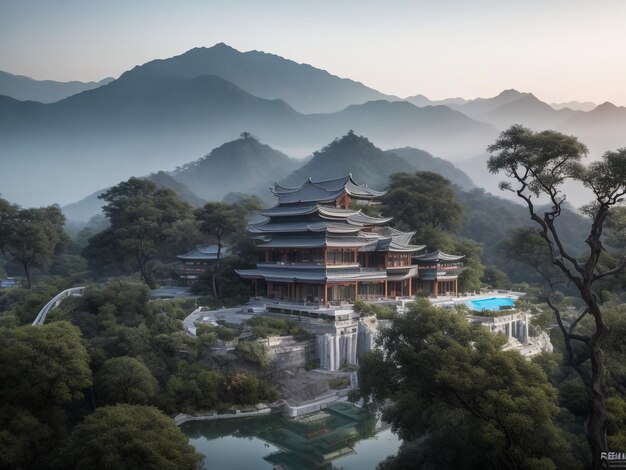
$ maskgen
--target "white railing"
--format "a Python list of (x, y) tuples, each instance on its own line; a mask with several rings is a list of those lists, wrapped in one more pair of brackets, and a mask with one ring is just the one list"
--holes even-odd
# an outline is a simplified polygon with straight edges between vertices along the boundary
[(47, 314), (52, 310), (57, 307), (60, 303), (65, 297), (74, 296), (82, 296), (84, 291), (85, 287), (75, 287), (73, 288), (67, 289), (61, 292), (51, 299), (40, 311), (32, 324), (34, 326), (39, 325), (43, 325), (45, 321)]

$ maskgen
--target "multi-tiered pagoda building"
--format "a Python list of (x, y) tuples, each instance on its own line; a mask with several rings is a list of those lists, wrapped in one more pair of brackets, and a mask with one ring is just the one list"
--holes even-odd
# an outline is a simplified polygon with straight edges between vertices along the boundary
[(416, 286), (423, 288), (426, 284), (418, 279), (418, 264), (413, 262), (413, 256), (424, 249), (425, 245), (414, 245), (409, 243), (415, 232), (401, 232), (386, 225), (391, 219), (365, 215), (359, 207), (375, 204), (384, 193), (356, 183), (351, 176), (316, 183), (310, 179), (297, 189), (276, 185), (271, 189), (278, 199), (278, 205), (259, 212), (266, 220), (250, 225), (249, 229), (260, 241), (259, 246), (264, 249), (264, 261), (259, 263), (257, 269), (237, 271), (242, 278), (265, 282), (267, 296), (273, 299), (323, 305), (337, 302), (413, 295)]

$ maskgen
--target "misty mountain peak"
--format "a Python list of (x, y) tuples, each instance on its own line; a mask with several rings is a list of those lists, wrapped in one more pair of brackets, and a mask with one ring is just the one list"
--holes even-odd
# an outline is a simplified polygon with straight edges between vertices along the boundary
[(351, 174), (360, 182), (365, 183), (374, 188), (383, 189), (387, 184), (389, 175), (398, 172), (409, 172), (413, 171), (412, 165), (394, 154), (383, 151), (377, 147), (367, 138), (356, 134), (352, 130), (343, 136), (334, 140), (323, 148), (313, 154), (313, 158), (302, 167), (293, 172), (290, 176), (280, 183), (289, 186), (296, 186), (310, 178), (315, 181), (331, 178), (336, 178)]
[(513, 89), (508, 89), (501, 92), (495, 99), (504, 99), (510, 102), (515, 100), (522, 99), (529, 99), (535, 101), (540, 101), (534, 94), (525, 92), (521, 92), (517, 90)]
[(499, 97), (509, 97), (516, 96), (518, 97), (523, 95), (524, 93), (517, 91), (519, 90), (513, 89), (506, 89), (497, 95)]
[(605, 101), (605, 102), (599, 105), (594, 109), (597, 111), (612, 111), (617, 109), (618, 107), (612, 103), (608, 101)]
[(321, 150), (314, 153), (314, 157), (322, 156), (326, 155), (332, 158), (338, 158), (342, 159), (349, 158), (353, 155), (358, 154), (369, 154), (373, 152), (382, 152), (376, 146), (365, 137), (355, 134), (353, 130), (349, 130), (347, 134), (333, 141)]
[(223, 42), (220, 42), (210, 47), (197, 47), (193, 48), (177, 57), (189, 55), (205, 54), (213, 52), (231, 52), (240, 54), (241, 52), (234, 48)]
[(190, 165), (197, 167), (206, 165), (211, 166), (215, 169), (214, 165), (218, 163), (230, 166), (234, 164), (249, 164), (250, 160), (261, 159), (269, 155), (287, 159), (287, 156), (265, 144), (262, 144), (255, 136), (248, 132), (242, 132), (239, 138), (225, 143), (214, 149), (208, 154)]
[(524, 92), (512, 88), (510, 89), (506, 89), (501, 92), (498, 96), (518, 97), (527, 96), (533, 96), (532, 93)]
[(176, 77), (190, 80), (200, 76), (212, 75), (218, 76), (257, 97), (270, 100), (281, 99), (299, 111), (307, 113), (334, 112), (353, 104), (358, 104), (377, 99), (397, 99), (393, 96), (385, 95), (358, 82), (332, 75), (328, 72), (309, 65), (298, 63), (280, 56), (258, 51), (242, 52), (221, 42), (211, 47), (194, 48), (175, 57), (150, 61), (125, 73), (144, 79), (148, 77)]
[(223, 42), (218, 42), (220, 43), (216, 43), (212, 48), (219, 49), (223, 49), (237, 51), (234, 48)]
[(172, 175), (177, 180), (182, 182), (198, 195), (208, 200), (221, 200), (223, 195), (237, 188), (245, 188), (248, 192), (262, 196), (269, 196), (267, 189), (274, 180), (283, 178), (299, 166), (299, 162), (265, 144), (261, 143), (255, 136), (248, 132), (243, 132), (238, 139), (227, 142), (216, 148), (200, 159), (178, 168)]

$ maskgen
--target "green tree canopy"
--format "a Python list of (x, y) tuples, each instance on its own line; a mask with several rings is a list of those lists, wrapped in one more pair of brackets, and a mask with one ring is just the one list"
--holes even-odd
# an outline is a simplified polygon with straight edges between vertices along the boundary
[(394, 217), (394, 223), (404, 230), (417, 230), (419, 235), (422, 228), (429, 227), (433, 229), (452, 231), (458, 230), (462, 224), (462, 209), (456, 200), (452, 185), (449, 181), (437, 173), (427, 172), (416, 172), (415, 174), (399, 173), (390, 175), (389, 190), (382, 199), (382, 211), (385, 215)]
[(153, 407), (122, 404), (99, 408), (74, 429), (65, 450), (68, 466), (76, 469), (103, 470), (127, 468), (139, 468), (161, 470), (197, 469), (201, 458), (189, 443), (188, 438), (177, 428), (172, 419)]
[(4, 250), (8, 242), (11, 235), (13, 220), (19, 210), (19, 207), (0, 197), (0, 251), (4, 252)]
[(411, 306), (406, 314), (392, 319), (390, 327), (381, 333), (380, 344), (382, 348), (368, 353), (361, 362), (357, 397), (383, 409), (383, 416), (406, 442), (400, 454), (384, 463), (381, 468), (448, 468), (453, 469), (518, 468), (553, 468), (557, 465), (570, 465), (568, 446), (553, 421), (558, 411), (556, 391), (541, 368), (529, 362), (516, 352), (500, 350), (505, 338), (493, 335), (480, 326), (472, 325), (460, 313), (431, 306), (429, 302), (422, 300)]
[(275, 400), (277, 396), (276, 391), (274, 387), (251, 375), (239, 373), (232, 376), (229, 381), (229, 388), (231, 396), (236, 403), (244, 405), (256, 404), (260, 402), (270, 402)]
[(27, 326), (3, 331), (0, 337), (0, 394), (4, 402), (19, 403), (30, 409), (35, 407), (43, 409), (53, 406), (61, 406), (83, 397), (83, 390), (91, 385), (91, 372), (89, 368), (87, 352), (82, 342), (79, 329), (66, 322), (55, 322), (41, 326)]
[[(212, 279), (213, 296), (217, 299), (220, 295), (217, 284), (217, 273), (220, 267), (221, 256), (223, 247), (225, 242), (236, 240), (246, 226), (246, 217), (249, 211), (247, 205), (233, 204), (229, 204), (221, 202), (212, 202), (195, 211), (195, 217), (199, 224), (201, 231), (209, 236), (217, 245), (217, 258), (213, 268)], [(254, 206), (253, 200), (247, 200), (250, 207)]]
[(32, 287), (32, 268), (45, 269), (49, 267), (53, 257), (67, 239), (63, 227), (65, 223), (65, 218), (58, 206), (52, 206), (40, 208), (21, 209), (0, 198), (0, 250), (10, 258), (22, 266), (27, 280), (28, 289)]
[(9, 326), (16, 326), (20, 325), (31, 324), (42, 307), (53, 297), (63, 290), (72, 287), (65, 279), (45, 279), (37, 283), (36, 289), (15, 288), (0, 290), (0, 325)]
[(269, 368), (271, 361), (268, 348), (264, 343), (256, 341), (239, 341), (235, 348), (235, 352), (239, 357), (257, 365), (263, 369)]
[(160, 189), (152, 182), (136, 178), (130, 178), (98, 196), (106, 202), (102, 209), (110, 222), (110, 227), (90, 238), (88, 246), (84, 249), (83, 254), (90, 262), (92, 269), (113, 264), (123, 265), (139, 271), (142, 279), (150, 288), (155, 287), (154, 272), (157, 266), (156, 261), (160, 258), (173, 256), (177, 250), (179, 240), (185, 235), (192, 217), (192, 207), (184, 202), (171, 189)]
[(170, 378), (165, 387), (165, 392), (166, 406), (173, 412), (185, 412), (192, 413), (201, 410), (205, 411), (213, 409), (220, 403), (220, 390), (223, 384), (224, 380), (223, 376), (218, 372), (206, 370), (198, 365), (192, 365), (182, 362), (179, 365), (179, 370)]
[(116, 357), (107, 360), (95, 377), (95, 386), (98, 402), (104, 404), (112, 404), (121, 403), (146, 405), (151, 403), (158, 390), (158, 383), (146, 366), (137, 359), (130, 357)]
[(44, 461), (52, 454), (63, 438), (69, 419), (66, 411), (81, 401), (85, 389), (91, 385), (91, 374), (87, 352), (82, 342), (79, 330), (67, 322), (58, 322), (40, 326), (27, 326), (11, 329), (0, 329), (0, 468), (30, 468), (37, 462)]

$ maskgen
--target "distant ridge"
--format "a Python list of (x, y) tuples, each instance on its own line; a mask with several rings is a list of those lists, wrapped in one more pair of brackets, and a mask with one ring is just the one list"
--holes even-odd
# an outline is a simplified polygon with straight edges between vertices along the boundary
[(568, 108), (575, 111), (583, 111), (587, 112), (597, 107), (597, 104), (592, 102), (587, 101), (583, 102), (575, 101), (569, 101), (571, 102), (557, 103), (550, 103), (550, 106), (556, 110), (565, 109), (563, 108)]
[(351, 173), (358, 182), (367, 182), (368, 186), (378, 190), (384, 189), (387, 185), (389, 175), (398, 172), (413, 172), (413, 166), (393, 153), (385, 152), (374, 145), (366, 138), (351, 131), (342, 137), (333, 141), (322, 149), (314, 153), (312, 159), (279, 183), (295, 187), (310, 178), (314, 180), (324, 180), (337, 178)]
[(435, 157), (429, 153), (420, 149), (408, 147), (393, 149), (386, 151), (398, 156), (410, 164), (415, 171), (427, 171), (440, 174), (463, 190), (470, 190), (476, 187), (469, 176), (450, 162), (444, 159)]
[(410, 96), (402, 99), (415, 105), (420, 107), (429, 106), (433, 106), (442, 105), (452, 107), (450, 108), (455, 109), (459, 106), (465, 104), (468, 100), (460, 97), (450, 98), (439, 100), (432, 100), (421, 94)]
[(273, 182), (283, 178), (303, 163), (291, 158), (267, 145), (260, 142), (255, 137), (248, 133), (243, 133), (239, 139), (228, 142), (212, 150), (209, 154), (194, 162), (185, 165), (172, 172), (172, 176), (206, 200), (219, 201), (228, 193), (241, 191), (259, 196), (268, 201), (270, 195), (267, 189)]
[[(45, 181), (48, 195), (54, 193), (57, 202), (66, 203), (96, 188), (106, 187), (131, 176), (175, 167), (246, 130), (294, 155), (305, 155), (349, 128), (369, 136), (385, 147), (422, 145), (434, 153), (456, 158), (472, 149), (479, 149), (498, 134), (496, 129), (443, 106), (417, 107), (407, 102), (379, 100), (350, 106), (337, 113), (303, 115), (280, 99), (271, 100), (260, 98), (218, 76), (208, 75), (189, 78), (128, 72), (110, 83), (51, 104), (24, 102), (0, 97), (0, 157), (4, 162), (0, 185), (7, 197), (22, 204), (38, 204), (36, 189)], [(15, 185), (16, 178), (29, 178), (33, 186)], [(87, 164), (90, 172), (80, 171)]]
[(609, 150), (613, 150), (617, 148), (626, 147), (626, 107), (617, 106), (609, 102), (605, 102), (588, 112), (579, 112), (571, 117), (568, 121), (563, 124), (562, 129), (577, 136), (590, 147), (591, 151), (597, 155)]
[(35, 101), (43, 103), (50, 103), (58, 101), (81, 92), (99, 87), (115, 80), (110, 77), (104, 79), (97, 82), (82, 82), (78, 81), (62, 82), (50, 80), (37, 80), (24, 76), (11, 74), (0, 70), (0, 95), (8, 96), (21, 101)]
[(301, 113), (325, 113), (338, 111), (351, 104), (357, 104), (379, 99), (396, 100), (400, 98), (382, 93), (353, 80), (341, 78), (307, 64), (301, 64), (276, 55), (258, 51), (241, 52), (223, 43), (219, 43), (209, 48), (201, 47), (192, 49), (178, 56), (161, 60), (154, 60), (130, 70), (123, 75), (147, 77), (168, 76), (188, 79), (203, 75), (214, 75), (219, 76), (258, 97), (268, 99), (282, 99)]

